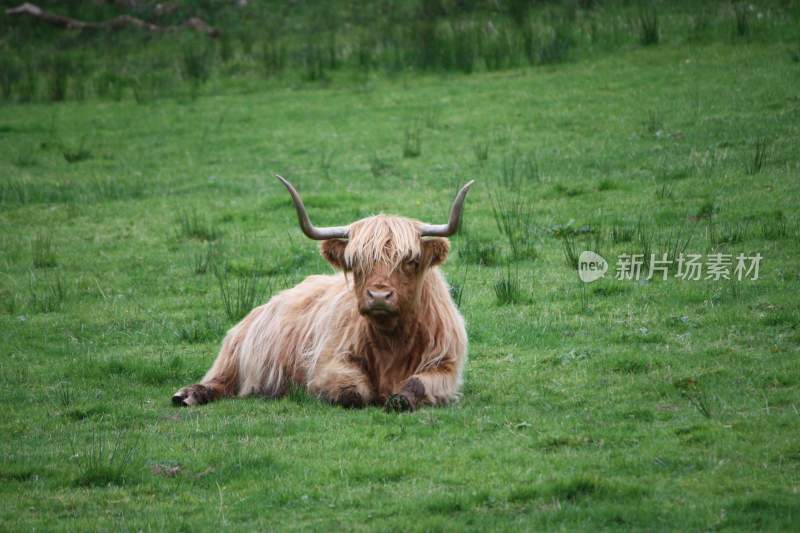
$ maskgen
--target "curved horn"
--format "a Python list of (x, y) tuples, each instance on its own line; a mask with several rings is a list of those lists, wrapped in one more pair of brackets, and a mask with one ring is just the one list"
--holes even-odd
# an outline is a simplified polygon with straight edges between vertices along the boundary
[(432, 236), (447, 237), (453, 235), (459, 228), (464, 203), (466, 195), (474, 180), (472, 180), (462, 187), (456, 196), (451, 207), (449, 219), (448, 223), (439, 225), (427, 224), (420, 224), (419, 228), (421, 236)]
[(343, 239), (348, 238), (348, 227), (316, 227), (311, 223), (305, 207), (300, 196), (294, 187), (286, 179), (281, 176), (276, 174), (276, 176), (288, 190), (292, 198), (297, 214), (299, 223), (302, 230), (305, 235), (314, 240)]

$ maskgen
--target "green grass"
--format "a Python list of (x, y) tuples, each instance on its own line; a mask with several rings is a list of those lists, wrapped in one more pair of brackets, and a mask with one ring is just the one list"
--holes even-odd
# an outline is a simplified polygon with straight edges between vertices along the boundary
[[(748, 18), (750, 40), (666, 45), (671, 19), (659, 12), (659, 45), (630, 47), (614, 55), (527, 70), (372, 80), (368, 90), (358, 84), (243, 91), (236, 81), (193, 99), (162, 98), (148, 104), (92, 98), (0, 107), (0, 403), (1, 407), (0, 526), (4, 529), (354, 529), (451, 530), (474, 529), (678, 529), (790, 530), (800, 528), (800, 486), (798, 240), (800, 71), (782, 44), (760, 36), (757, 17)], [(329, 407), (298, 390), (275, 402), (253, 397), (177, 411), (169, 402), (174, 390), (201, 377), (211, 363), (224, 331), (258, 287), (275, 291), (330, 268), (298, 230), (291, 202), (272, 172), (294, 180), (316, 224), (341, 224), (383, 210), (440, 223), (459, 184), (476, 179), (465, 208), (466, 235), (459, 236), (444, 270), (455, 283), (471, 341), (461, 403), (399, 416), (374, 408), (355, 411)], [(575, 251), (598, 244), (611, 263), (622, 252), (758, 253), (764, 255), (759, 281), (616, 281), (612, 276), (581, 288), (559, 237), (574, 234)], [(500, 306), (494, 285), (512, 270), (524, 283), (524, 297)], [(509, 184), (513, 154), (535, 154), (535, 180), (518, 158), (517, 177)], [(54, 139), (67, 139), (92, 156), (69, 162)], [(206, 74), (188, 56), (177, 59), (200, 84)], [(413, 158), (406, 148), (410, 130), (424, 142)], [(227, 273), (229, 311), (215, 271)], [(436, 119), (419, 120), (435, 107)]]

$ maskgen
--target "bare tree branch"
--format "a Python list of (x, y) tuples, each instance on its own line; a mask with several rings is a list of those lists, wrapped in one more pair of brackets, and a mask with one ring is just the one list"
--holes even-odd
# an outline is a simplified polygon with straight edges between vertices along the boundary
[(14, 8), (6, 9), (5, 14), (11, 16), (17, 16), (24, 15), (36, 18), (46, 23), (59, 28), (78, 30), (106, 30), (115, 31), (127, 27), (133, 27), (159, 33), (170, 32), (185, 29), (190, 29), (214, 38), (219, 37), (219, 31), (198, 17), (191, 17), (180, 25), (168, 26), (161, 26), (127, 15), (123, 15), (101, 22), (93, 22), (83, 21), (45, 11), (33, 4), (26, 2)]

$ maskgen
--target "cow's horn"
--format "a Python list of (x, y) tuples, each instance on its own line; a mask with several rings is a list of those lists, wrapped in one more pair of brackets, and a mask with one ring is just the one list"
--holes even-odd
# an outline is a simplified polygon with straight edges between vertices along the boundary
[(421, 236), (430, 236), (447, 237), (456, 233), (459, 227), (465, 199), (466, 195), (474, 180), (472, 180), (462, 187), (456, 196), (451, 207), (449, 219), (448, 223), (439, 225), (427, 224), (420, 224), (419, 228)]
[(348, 237), (348, 227), (316, 227), (311, 223), (305, 207), (300, 196), (294, 187), (286, 179), (281, 176), (276, 174), (276, 176), (288, 190), (292, 198), (298, 217), (299, 223), (304, 234), (310, 238), (315, 240), (344, 239)]

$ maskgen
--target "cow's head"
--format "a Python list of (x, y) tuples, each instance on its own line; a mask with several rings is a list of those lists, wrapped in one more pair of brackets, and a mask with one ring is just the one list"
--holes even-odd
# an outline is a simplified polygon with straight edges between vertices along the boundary
[(311, 223), (300, 196), (291, 184), (282, 177), (277, 176), (291, 194), (303, 232), (310, 238), (323, 241), (321, 245), (322, 255), (336, 268), (343, 270), (351, 277), (360, 313), (378, 325), (392, 327), (402, 317), (413, 313), (419, 301), (425, 273), (432, 267), (442, 263), (446, 259), (449, 249), (449, 242), (445, 237), (452, 235), (458, 230), (464, 201), (472, 182), (467, 183), (459, 192), (452, 205), (448, 224), (433, 225), (402, 217), (382, 215), (377, 215), (359, 220), (343, 227), (315, 227)]

